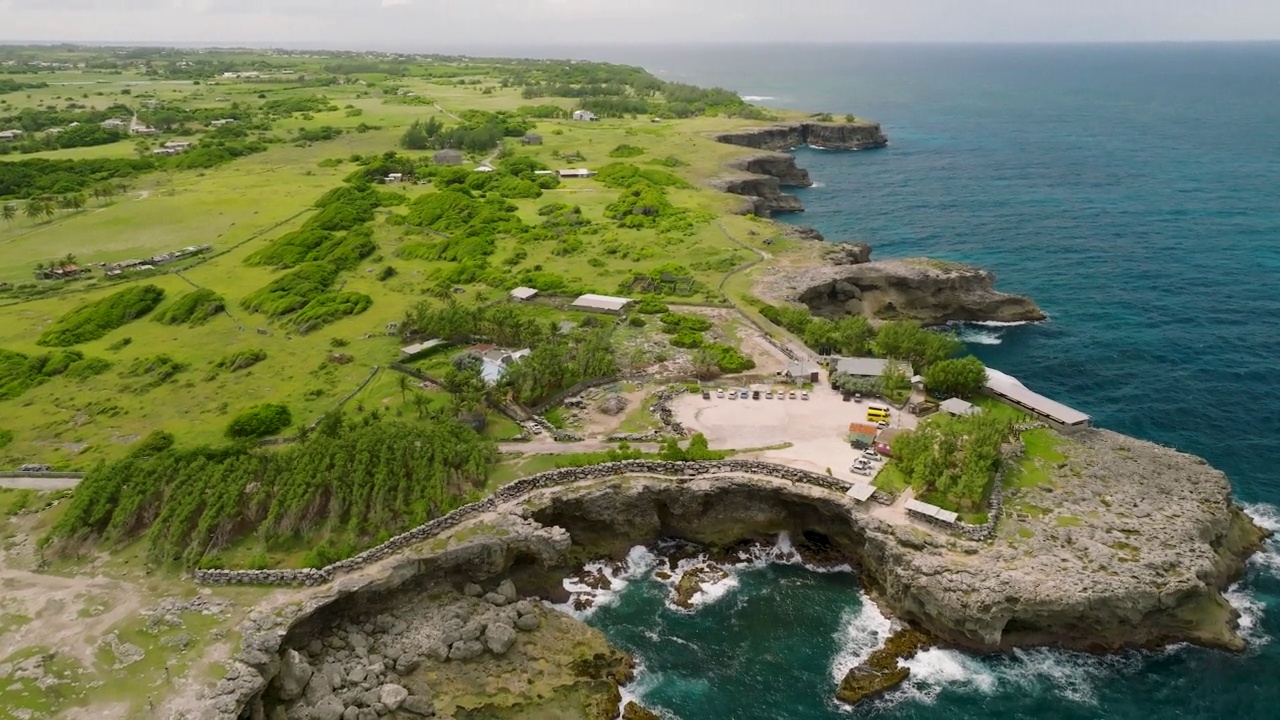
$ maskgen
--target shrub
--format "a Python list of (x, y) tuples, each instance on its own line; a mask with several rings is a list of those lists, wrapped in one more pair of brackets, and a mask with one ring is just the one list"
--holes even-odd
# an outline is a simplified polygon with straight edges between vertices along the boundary
[(645, 149), (640, 147), (634, 146), (627, 144), (620, 144), (609, 152), (609, 157), (616, 158), (627, 158), (636, 157), (645, 154)]
[(652, 299), (645, 299), (636, 305), (635, 310), (640, 313), (645, 314), (662, 314), (670, 312), (668, 306), (658, 300)]
[(729, 374), (745, 372), (756, 367), (755, 361), (742, 353), (736, 348), (721, 344), (706, 344), (706, 348), (715, 354), (718, 369), (722, 372)]
[(628, 323), (630, 326), (639, 328), (647, 326), (647, 321), (642, 317), (638, 315), (633, 315), (628, 318)]
[(151, 386), (161, 384), (189, 367), (186, 363), (178, 361), (166, 354), (159, 354), (153, 357), (136, 359), (126, 370), (124, 375), (128, 377), (149, 377)]
[(169, 307), (156, 314), (153, 319), (158, 322), (169, 325), (187, 324), (193, 326), (197, 326), (205, 323), (214, 316), (223, 311), (225, 307), (225, 301), (222, 296), (207, 288), (202, 288), (189, 293), (185, 294)]
[(13, 431), (5, 429), (0, 429), (0, 449), (10, 444), (14, 438)]
[(681, 348), (690, 349), (698, 348), (704, 346), (704, 341), (703, 337), (700, 333), (683, 330), (673, 336), (670, 341), (673, 346)]
[(264, 403), (250, 408), (237, 415), (227, 426), (226, 435), (233, 439), (248, 439), (268, 437), (277, 434), (292, 424), (292, 416), (287, 406), (275, 403)]
[(695, 315), (684, 314), (668, 312), (662, 315), (661, 320), (662, 324), (669, 329), (674, 330), (697, 332), (703, 332), (710, 329), (714, 325), (709, 319)]
[(65, 375), (72, 378), (81, 379), (100, 374), (110, 368), (110, 362), (97, 358), (86, 358), (81, 352), (74, 350), (59, 350), (45, 355), (29, 356), (19, 353), (0, 349), (0, 400), (14, 398), (56, 376)]
[(155, 285), (142, 285), (128, 288), (96, 301), (77, 307), (61, 317), (36, 340), (38, 345), (50, 347), (65, 347), (101, 338), (111, 331), (146, 314), (155, 308), (163, 299), (164, 291)]
[(223, 357), (214, 364), (216, 369), (234, 372), (248, 368), (267, 359), (267, 353), (260, 349), (249, 349), (236, 352)]

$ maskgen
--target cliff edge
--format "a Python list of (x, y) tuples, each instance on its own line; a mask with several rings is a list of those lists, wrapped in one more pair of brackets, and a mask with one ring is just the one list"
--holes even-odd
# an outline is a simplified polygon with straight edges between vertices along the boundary
[(780, 124), (720, 134), (714, 138), (723, 143), (766, 150), (783, 151), (805, 146), (813, 146), (827, 149), (858, 150), (886, 147), (889, 141), (878, 122), (856, 121), (851, 123), (813, 122), (799, 122)]
[(828, 258), (834, 265), (806, 265), (779, 268), (757, 275), (756, 294), (771, 303), (802, 303), (817, 315), (833, 319), (845, 315), (861, 315), (874, 320), (913, 320), (927, 326), (958, 322), (1034, 322), (1046, 319), (1045, 313), (1029, 298), (994, 290), (995, 275), (989, 271), (957, 263), (921, 258), (860, 263)]

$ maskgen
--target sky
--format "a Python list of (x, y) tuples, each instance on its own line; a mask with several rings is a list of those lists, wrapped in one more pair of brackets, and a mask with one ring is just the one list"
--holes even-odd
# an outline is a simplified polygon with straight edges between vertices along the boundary
[(1280, 0), (755, 0), (0, 0), (0, 42), (40, 41), (241, 44), (430, 52), (463, 52), (510, 44), (529, 46), (565, 44), (764, 42), (1075, 42), (1280, 40)]

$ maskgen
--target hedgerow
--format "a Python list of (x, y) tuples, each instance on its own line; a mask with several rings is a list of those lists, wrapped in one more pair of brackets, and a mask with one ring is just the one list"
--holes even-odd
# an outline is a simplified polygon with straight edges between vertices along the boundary
[(369, 295), (355, 292), (329, 292), (316, 297), (301, 310), (287, 318), (286, 324), (297, 329), (300, 334), (305, 335), (342, 318), (364, 312), (372, 305), (373, 300)]
[(164, 291), (155, 285), (142, 285), (128, 288), (96, 301), (77, 307), (61, 317), (36, 340), (38, 345), (50, 347), (65, 347), (101, 338), (111, 331), (147, 314), (163, 301)]

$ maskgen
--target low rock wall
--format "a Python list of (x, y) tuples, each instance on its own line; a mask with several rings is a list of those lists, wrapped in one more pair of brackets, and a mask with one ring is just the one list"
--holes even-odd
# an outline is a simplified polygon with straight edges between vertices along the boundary
[(587, 481), (630, 475), (653, 475), (691, 480), (703, 475), (727, 475), (738, 474), (768, 477), (825, 488), (843, 494), (848, 486), (828, 476), (781, 465), (749, 460), (728, 460), (701, 462), (679, 462), (644, 460), (629, 460), (584, 467), (553, 470), (517, 480), (502, 487), (485, 499), (459, 508), (450, 513), (395, 537), (382, 544), (352, 557), (319, 569), (251, 570), (196, 570), (196, 583), (208, 585), (319, 585), (329, 582), (342, 573), (359, 569), (383, 559), (409, 546), (442, 534), (475, 517), (535, 491)]

